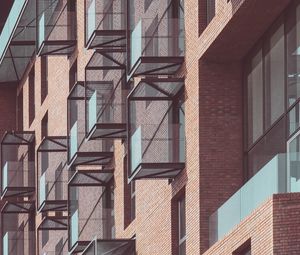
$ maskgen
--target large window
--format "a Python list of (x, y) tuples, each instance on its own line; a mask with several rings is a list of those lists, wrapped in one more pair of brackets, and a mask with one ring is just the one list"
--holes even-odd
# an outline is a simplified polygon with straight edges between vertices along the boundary
[(299, 77), (300, 71), (300, 4), (296, 9), (290, 12), (288, 16), (289, 17), (286, 24), (286, 29), (287, 33), (286, 37), (287, 47), (287, 103), (288, 107), (292, 105), (299, 99), (300, 95), (300, 75)]
[(178, 242), (179, 250), (179, 255), (185, 255), (186, 253), (186, 218), (185, 201), (185, 197), (183, 196), (182, 198), (178, 200), (178, 223), (179, 229), (178, 227), (179, 235), (179, 244)]
[(299, 109), (300, 97), (300, 6), (295, 4), (280, 17), (266, 34), (261, 39), (252, 51), (246, 61), (246, 75), (245, 80), (247, 83), (246, 89), (247, 97), (247, 116), (246, 120), (247, 124), (247, 138), (245, 144), (245, 148), (247, 157), (248, 179), (277, 154), (286, 152), (287, 148), (287, 139), (300, 129), (300, 111)]

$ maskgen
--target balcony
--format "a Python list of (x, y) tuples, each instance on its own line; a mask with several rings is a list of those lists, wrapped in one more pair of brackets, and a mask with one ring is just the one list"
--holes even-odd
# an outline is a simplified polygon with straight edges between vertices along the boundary
[(86, 48), (91, 49), (99, 48), (120, 47), (124, 47), (126, 44), (126, 1), (120, 0), (105, 1), (97, 0), (85, 0), (85, 26)]
[(45, 137), (39, 146), (37, 152), (39, 184), (38, 187), (39, 193), (38, 200), (39, 212), (58, 211), (67, 211), (67, 184), (68, 180), (67, 161), (67, 137), (59, 137), (49, 136)]
[[(69, 198), (68, 214), (69, 216), (69, 248), (70, 254), (75, 254), (83, 251), (96, 236), (101, 239), (109, 239), (114, 235), (113, 202), (113, 196), (110, 183), (113, 174), (113, 170), (77, 170), (69, 182), (68, 188)], [(84, 199), (87, 195), (90, 199)]]
[(160, 75), (171, 75), (177, 72), (184, 60), (184, 22), (183, 18), (178, 18), (172, 19), (165, 17), (159, 18), (142, 18), (136, 25), (130, 35), (130, 56), (129, 67), (130, 65), (129, 77), (139, 76)]
[(209, 232), (210, 245), (212, 245), (216, 242), (221, 239), (232, 230), (242, 221), (274, 194), (292, 192), (300, 192), (299, 169), (299, 152), (295, 153), (279, 154), (275, 156), (266, 164), (247, 182), (216, 211), (209, 217), (209, 224), (210, 234)]
[(34, 149), (34, 132), (26, 131), (16, 132), (18, 131), (13, 131), (9, 132), (6, 132), (1, 142), (1, 172), (2, 176), (1, 189), (1, 197), (7, 199), (13, 197), (21, 197), (19, 196), (27, 197), (31, 196), (35, 190), (35, 173), (34, 160), (35, 156)]
[(114, 255), (134, 255), (135, 253), (135, 240), (133, 239), (126, 239), (106, 240), (100, 240), (96, 239), (92, 241), (82, 253), (82, 255), (96, 255), (101, 254)]
[(85, 128), (86, 123), (85, 116), (85, 91), (84, 82), (77, 82), (72, 89), (68, 97), (68, 167), (73, 168), (82, 165), (93, 165), (104, 166), (110, 164), (113, 156), (113, 145), (112, 141), (104, 140), (87, 141), (85, 138), (86, 131)]
[(2, 255), (9, 255), (13, 254), (17, 255), (26, 254), (35, 254), (35, 234), (34, 230), (35, 226), (35, 216), (34, 203), (25, 202), (21, 202), (15, 203), (6, 202), (1, 211), (1, 219), (2, 225), (1, 229), (2, 237)]
[(86, 67), (85, 95), (86, 103), (86, 122), (87, 140), (103, 139), (107, 138), (112, 139), (124, 139), (126, 136), (126, 101), (129, 89), (126, 83), (125, 61), (126, 57), (124, 51), (115, 52), (103, 51), (98, 50), (93, 55)]
[(0, 83), (19, 82), (25, 72), (26, 68), (34, 54), (35, 50), (36, 29), (34, 17), (36, 16), (35, 0), (20, 0), (14, 2), (11, 9), (0, 36)]
[(184, 83), (183, 79), (175, 79), (167, 78), (163, 79), (155, 78), (146, 78), (140, 80), (128, 97), (128, 123), (129, 163), (129, 179), (132, 180), (147, 178), (166, 178), (171, 179), (176, 177), (185, 166), (185, 155), (184, 106)]
[[(38, 228), (39, 243), (38, 245), (40, 254), (54, 255), (57, 254), (68, 254), (68, 247), (67, 243), (68, 239), (67, 222), (67, 216), (47, 216), (43, 218), (43, 219)], [(48, 237), (46, 243), (43, 239), (44, 235)]]
[(38, 0), (37, 2), (39, 17), (38, 15), (37, 40), (38, 40), (37, 45), (38, 49), (37, 51), (39, 56), (48, 55), (69, 55), (75, 50), (77, 41), (76, 40), (76, 11), (72, 5), (73, 5), (72, 1), (64, 0), (51, 1), (47, 0)]

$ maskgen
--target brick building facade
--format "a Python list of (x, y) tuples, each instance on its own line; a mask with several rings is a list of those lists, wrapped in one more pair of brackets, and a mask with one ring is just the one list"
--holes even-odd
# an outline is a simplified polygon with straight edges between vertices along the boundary
[(199, 255), (300, 254), (299, 218), (300, 136), (300, 78), (300, 2), (296, 0), (99, 0), (14, 0), (9, 11), (4, 8), (2, 17), (7, 17), (0, 36), (0, 133), (3, 138), (1, 142), (1, 255), (61, 254), (180, 255)]

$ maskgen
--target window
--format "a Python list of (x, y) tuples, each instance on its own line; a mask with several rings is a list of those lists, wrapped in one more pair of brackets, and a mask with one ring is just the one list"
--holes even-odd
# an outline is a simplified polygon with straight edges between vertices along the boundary
[(43, 103), (48, 93), (48, 60), (47, 56), (42, 56), (41, 59), (41, 104)]
[(231, 254), (234, 255), (251, 255), (251, 239), (250, 239), (243, 244), (236, 250)]
[(43, 118), (41, 122), (41, 137), (42, 139), (47, 136), (48, 136), (48, 113), (47, 111)]
[(31, 125), (35, 117), (35, 70), (34, 65), (29, 74), (29, 79), (28, 77), (29, 85), (29, 126)]
[(133, 221), (135, 219), (136, 215), (136, 192), (135, 181), (133, 181), (129, 184), (130, 186), (130, 192), (131, 190), (130, 194), (131, 200), (130, 206), (131, 204), (131, 221)]
[(69, 71), (69, 90), (71, 90), (76, 82), (77, 82), (77, 59), (76, 59)]
[(215, 0), (207, 0), (207, 24), (209, 24), (214, 17), (215, 15)]
[(284, 66), (284, 25), (281, 25), (273, 34), (270, 38), (265, 45), (267, 51), (265, 57), (265, 129), (268, 129), (283, 113), (285, 108), (284, 101), (284, 87), (285, 83)]
[(186, 218), (185, 201), (185, 197), (182, 197), (182, 198), (178, 200), (178, 233), (179, 241), (178, 245), (179, 249), (179, 255), (185, 255), (186, 253)]
[(128, 183), (128, 173), (127, 169), (128, 169), (127, 155), (125, 155), (123, 159), (124, 173), (124, 226), (125, 228), (135, 219), (136, 215), (136, 195), (135, 182), (133, 181), (130, 183)]
[(23, 88), (22, 88), (19, 93), (17, 97), (17, 129), (19, 130), (23, 130)]
[(286, 25), (287, 35), (286, 34), (287, 50), (287, 103), (288, 107), (295, 103), (300, 96), (300, 39), (299, 35), (300, 27), (300, 5), (289, 13), (288, 18)]
[(248, 88), (247, 87), (248, 95), (248, 144), (250, 145), (256, 141), (263, 133), (263, 74), (262, 49), (261, 51), (260, 49), (250, 61), (249, 70), (247, 78), (247, 82)]

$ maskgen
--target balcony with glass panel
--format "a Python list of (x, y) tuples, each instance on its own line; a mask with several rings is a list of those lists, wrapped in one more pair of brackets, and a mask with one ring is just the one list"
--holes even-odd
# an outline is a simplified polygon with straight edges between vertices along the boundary
[(117, 52), (98, 50), (93, 55), (86, 67), (85, 73), (86, 77), (85, 85), (86, 113), (86, 122), (87, 140), (103, 139), (107, 138), (112, 139), (124, 139), (126, 136), (126, 99), (129, 92), (129, 87), (126, 82), (125, 61), (125, 52), (121, 51)]
[(36, 11), (35, 0), (18, 0), (13, 2), (10, 12), (6, 20), (0, 35), (0, 83), (19, 82), (23, 75), (30, 61), (34, 54), (35, 50), (36, 28), (35, 21)]
[(91, 49), (99, 48), (120, 47), (124, 47), (126, 44), (126, 1), (122, 0), (85, 0), (85, 26), (86, 48)]
[(86, 126), (85, 105), (85, 89), (84, 82), (77, 82), (72, 89), (68, 97), (68, 164), (68, 168), (75, 168), (81, 165), (91, 165), (104, 166), (110, 164), (113, 156), (113, 141), (105, 140), (99, 140), (87, 141), (85, 137), (86, 133), (85, 126)]
[(76, 40), (76, 11), (72, 5), (72, 1), (64, 0), (38, 0), (37, 3), (38, 8), (37, 35), (37, 51), (39, 56), (46, 55), (69, 55), (75, 50), (77, 41)]
[(113, 195), (111, 187), (111, 182), (113, 174), (113, 170), (106, 170), (77, 170), (69, 182), (68, 188), (69, 198), (68, 214), (69, 218), (69, 250), (70, 254), (75, 254), (83, 251), (96, 236), (100, 239), (106, 240), (107, 239), (112, 239), (114, 235), (114, 220), (113, 199)]
[(135, 25), (134, 29), (131, 31), (130, 36), (129, 77), (139, 76), (162, 75), (171, 75), (177, 72), (181, 66), (184, 60), (185, 45), (184, 40), (184, 22), (183, 18), (170, 18), (165, 15), (160, 18), (141, 18)]
[(34, 132), (26, 131), (19, 132), (15, 131), (7, 131), (4, 136), (1, 142), (1, 197), (7, 199), (14, 199), (14, 197), (30, 197), (34, 193), (35, 189), (35, 165), (34, 161), (35, 157), (34, 148)]
[(38, 179), (39, 177), (38, 194), (39, 194), (38, 199), (39, 212), (45, 212), (52, 211), (56, 212), (61, 211), (67, 211), (67, 184), (68, 180), (67, 161), (67, 137), (51, 136), (46, 136), (42, 141), (38, 148), (37, 153)]
[(7, 255), (32, 254), (36, 254), (35, 244), (36, 246), (35, 231), (35, 214), (34, 203), (26, 202), (6, 202), (1, 211), (1, 220), (2, 224), (1, 228), (2, 240), (2, 253), (0, 254)]
[(296, 192), (300, 192), (300, 160), (299, 145), (295, 144), (299, 142), (295, 140), (289, 144), (289, 153), (285, 154), (278, 154), (275, 156), (267, 163), (232, 196), (211, 215), (209, 219), (209, 233), (210, 245), (212, 245), (228, 234), (234, 229), (256, 209), (273, 196), (273, 194)]
[(128, 162), (129, 166), (129, 180), (133, 180), (149, 178), (161, 178), (174, 179), (185, 167), (185, 129), (184, 90), (184, 79), (162, 78), (146, 78), (140, 80), (128, 97), (128, 128), (129, 158)]
[[(47, 215), (49, 216), (43, 218), (42, 221), (38, 227), (38, 231), (39, 241), (38, 245), (40, 254), (54, 255), (59, 254), (68, 254), (68, 237), (67, 216), (51, 216)], [(48, 238), (44, 238), (45, 235)]]

